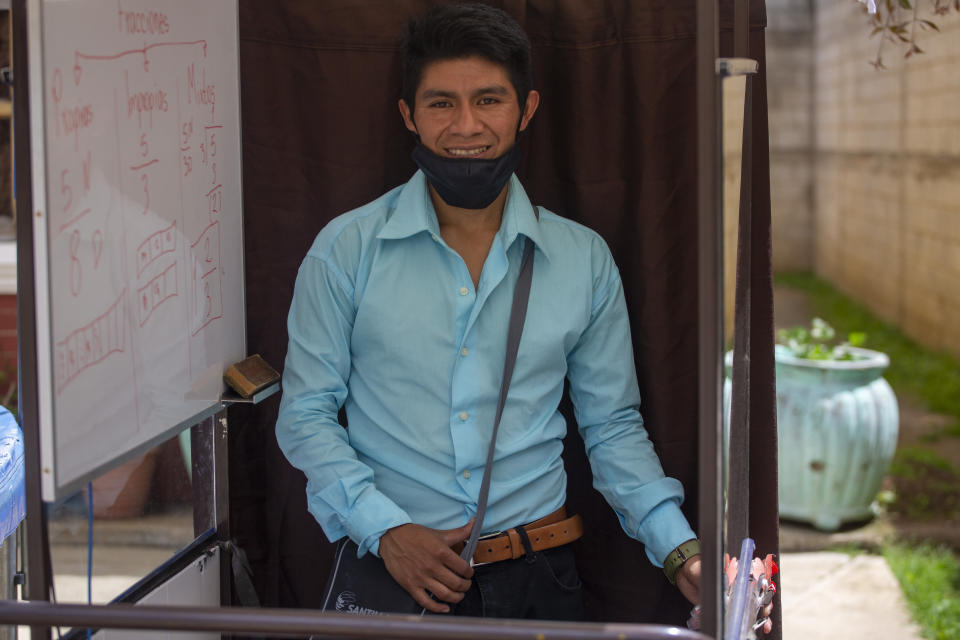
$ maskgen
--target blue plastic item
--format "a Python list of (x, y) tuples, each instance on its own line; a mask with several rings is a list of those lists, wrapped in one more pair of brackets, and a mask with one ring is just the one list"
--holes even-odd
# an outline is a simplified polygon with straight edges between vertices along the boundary
[(16, 530), (25, 515), (25, 489), (24, 448), (22, 432), (15, 418), (7, 409), (0, 407), (0, 541), (5, 539)]

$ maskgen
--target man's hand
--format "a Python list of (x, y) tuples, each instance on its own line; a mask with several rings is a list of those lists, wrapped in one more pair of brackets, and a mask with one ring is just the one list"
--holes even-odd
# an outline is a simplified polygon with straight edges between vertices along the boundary
[(701, 568), (701, 558), (699, 554), (690, 558), (682, 565), (677, 574), (677, 578), (676, 583), (681, 592), (691, 603), (695, 605), (699, 604), (700, 596)]
[[(473, 576), (473, 568), (450, 548), (454, 544), (465, 541), (469, 536), (474, 521), (472, 520), (458, 529), (437, 530), (414, 524), (406, 524), (388, 530), (380, 538), (379, 553), (393, 579), (410, 593), (416, 602), (429, 611), (436, 613), (447, 613), (451, 608), (442, 602), (456, 603), (462, 600), (471, 583), (469, 579)], [(434, 601), (428, 592), (443, 602)]]

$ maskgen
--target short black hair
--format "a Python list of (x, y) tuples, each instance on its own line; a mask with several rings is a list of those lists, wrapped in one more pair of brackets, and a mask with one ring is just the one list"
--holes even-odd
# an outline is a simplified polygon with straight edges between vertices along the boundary
[(404, 54), (402, 98), (412, 110), (415, 104), (415, 96), (421, 82), (424, 68), (432, 62), (477, 56), (502, 66), (506, 69), (516, 92), (522, 110), (532, 85), (531, 48), (529, 39), (520, 25), (504, 11), (485, 4), (448, 4), (434, 7), (420, 18), (410, 21), (403, 45)]

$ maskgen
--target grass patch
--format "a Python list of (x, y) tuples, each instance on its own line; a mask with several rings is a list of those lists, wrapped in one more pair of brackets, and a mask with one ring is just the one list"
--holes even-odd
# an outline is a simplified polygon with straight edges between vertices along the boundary
[(960, 517), (960, 472), (950, 462), (929, 449), (913, 446), (898, 449), (889, 470), (889, 475), (893, 484), (895, 499), (886, 505), (890, 513), (913, 520), (948, 519)]
[(776, 284), (803, 291), (808, 294), (816, 314), (829, 322), (841, 337), (853, 332), (866, 332), (865, 347), (886, 353), (890, 359), (890, 366), (884, 375), (895, 390), (919, 399), (932, 411), (954, 417), (954, 423), (943, 431), (944, 435), (960, 436), (960, 362), (950, 354), (933, 352), (908, 338), (895, 326), (877, 317), (864, 306), (841, 294), (825, 281), (809, 273), (778, 273), (774, 279)]
[(914, 620), (920, 624), (924, 637), (933, 640), (954, 640), (960, 637), (960, 563), (950, 549), (928, 545), (914, 546), (892, 545), (884, 549), (883, 555), (900, 584), (910, 612)]

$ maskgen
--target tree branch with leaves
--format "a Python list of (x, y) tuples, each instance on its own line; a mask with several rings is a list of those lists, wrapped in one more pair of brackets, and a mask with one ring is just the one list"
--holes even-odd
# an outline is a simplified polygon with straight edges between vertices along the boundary
[[(877, 69), (885, 69), (882, 58), (885, 42), (891, 42), (906, 49), (904, 57), (909, 59), (912, 55), (925, 53), (917, 44), (917, 30), (926, 31), (940, 31), (935, 21), (920, 16), (920, 6), (923, 0), (856, 0), (865, 6), (864, 10), (870, 15), (870, 22), (872, 26), (871, 37), (880, 36), (876, 57), (869, 63)], [(932, 16), (944, 16), (953, 11), (960, 12), (960, 0), (928, 0)]]

